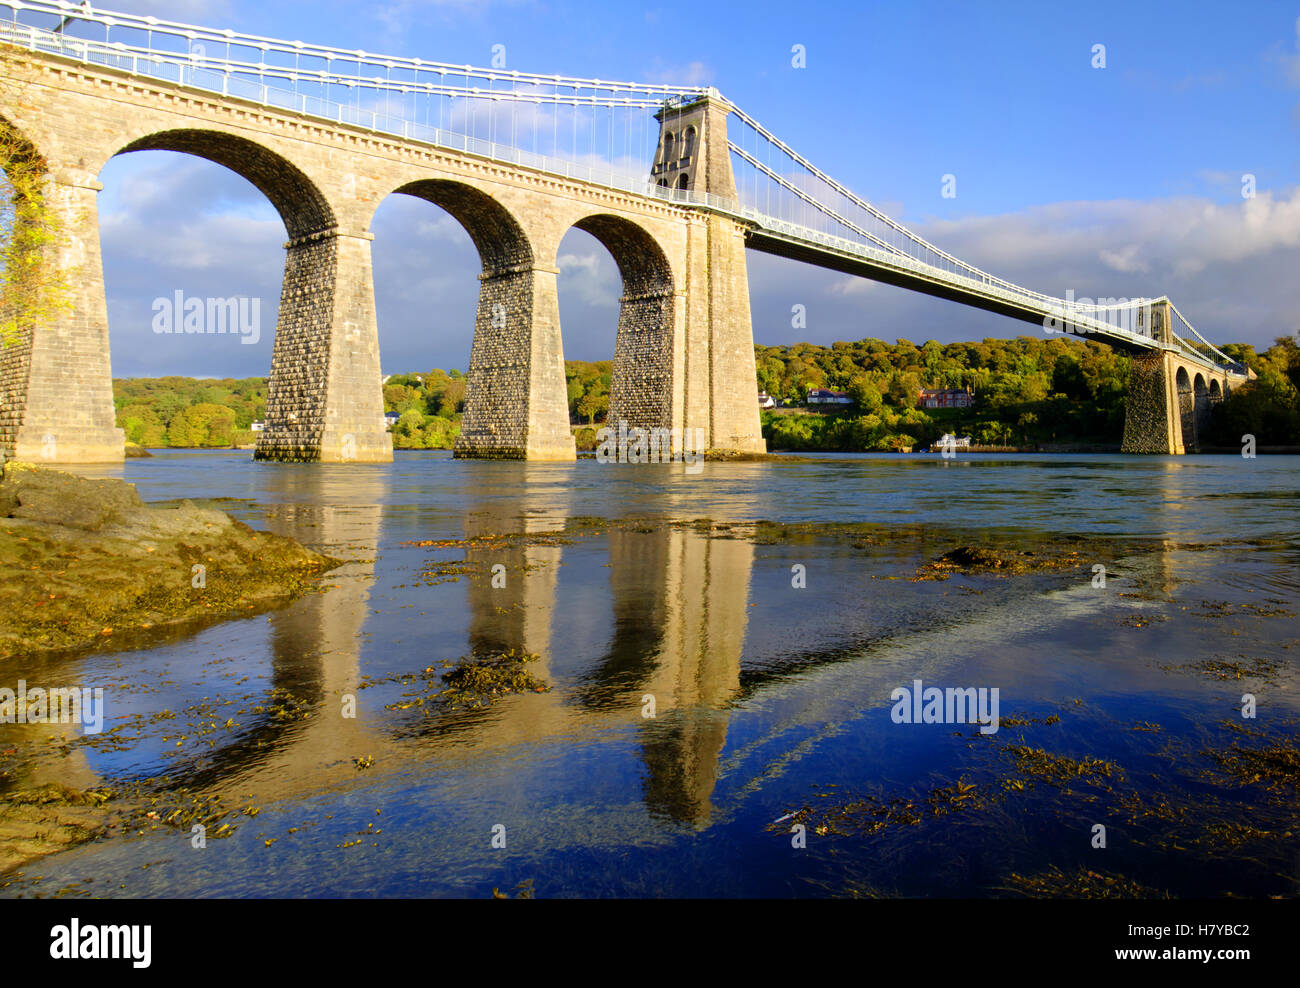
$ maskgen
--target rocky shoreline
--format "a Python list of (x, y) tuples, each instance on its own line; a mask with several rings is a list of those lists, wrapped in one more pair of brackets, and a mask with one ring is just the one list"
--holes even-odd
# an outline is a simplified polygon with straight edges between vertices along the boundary
[(161, 627), (192, 622), (210, 623), (291, 600), (316, 588), (320, 575), (340, 564), (285, 537), (254, 530), (220, 511), (199, 507), (190, 501), (145, 505), (133, 485), (117, 480), (92, 480), (16, 462), (5, 465), (0, 490), (0, 659), (81, 648)]

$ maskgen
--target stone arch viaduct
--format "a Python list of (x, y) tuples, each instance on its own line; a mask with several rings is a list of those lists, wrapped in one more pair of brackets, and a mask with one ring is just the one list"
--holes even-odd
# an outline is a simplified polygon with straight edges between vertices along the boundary
[(616, 340), (610, 417), (635, 427), (668, 429), (707, 449), (763, 451), (757, 408), (743, 224), (732, 218), (269, 107), (118, 71), (25, 53), (5, 66), (9, 93), (0, 107), (0, 127), (29, 146), (47, 171), (47, 202), (63, 233), (56, 263), (69, 275), (69, 304), (0, 353), (0, 445), (7, 458), (60, 462), (112, 462), (123, 457), (123, 435), (114, 422), (106, 303), (96, 205), (99, 172), (113, 155), (142, 150), (170, 150), (199, 156), (233, 169), (262, 191), (285, 222), (285, 265), (270, 377), (266, 427), (254, 453), (259, 459), (372, 462), (390, 460), (393, 448), (383, 420), (379, 344), (372, 282), (370, 221), (378, 205), (393, 192), (417, 196), (443, 208), (465, 227), (483, 262), (459, 456), (573, 460), (556, 285), (558, 244), (570, 228), (581, 228), (601, 241), (616, 260), (624, 284)]

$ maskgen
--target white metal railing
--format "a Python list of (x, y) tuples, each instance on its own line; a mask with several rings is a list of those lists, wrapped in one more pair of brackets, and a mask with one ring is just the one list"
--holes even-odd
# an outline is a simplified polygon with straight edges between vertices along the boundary
[[(62, 35), (72, 43), (87, 40), (80, 35), (102, 29), (104, 43), (127, 52), (163, 60), (183, 59), (186, 64), (210, 63), (224, 71), (251, 71), (308, 83), (330, 77), (340, 81), (350, 79), (356, 84), (396, 89), (404, 86), (440, 86), (459, 95), (467, 88), (446, 83), (447, 76), (507, 83), (513, 88), (494, 94), (504, 99), (533, 97), (516, 91), (519, 86), (558, 86), (576, 91), (591, 90), (633, 94), (627, 99), (652, 100), (656, 110), (666, 98), (703, 95), (707, 88), (604, 80), (477, 67), (417, 58), (377, 54), (235, 32), (155, 17), (100, 9), (63, 0), (4, 0), (0, 8), (9, 11), (10, 23)], [(420, 76), (438, 75), (440, 83), (421, 82)], [(258, 56), (256, 61), (234, 57), (239, 51)], [(208, 54), (208, 46), (224, 49), (224, 55)], [(362, 74), (362, 68), (384, 73), (383, 77)], [(20, 17), (30, 21), (44, 16), (46, 24), (29, 24)], [(333, 66), (353, 66), (350, 74)], [(323, 63), (324, 67), (312, 69), (311, 60)]]
[(708, 91), (702, 88), (598, 80), (490, 69), (289, 42), (124, 13), (90, 10), (58, 0), (0, 1), (0, 41), (78, 62), (111, 68), (212, 93), (545, 171), (570, 179), (644, 195), (658, 137), (652, 116), (670, 99), (693, 99)]
[(63, 38), (56, 33), (0, 20), (0, 41), (87, 64), (112, 68), (341, 124), (542, 171), (568, 179), (681, 204), (703, 204), (704, 195), (686, 190), (669, 190), (655, 186), (646, 174), (595, 165), (585, 165), (565, 158), (541, 154), (497, 141), (486, 140), (450, 129), (433, 127), (397, 116), (277, 88), (244, 77), (199, 69), (183, 62), (100, 43)]

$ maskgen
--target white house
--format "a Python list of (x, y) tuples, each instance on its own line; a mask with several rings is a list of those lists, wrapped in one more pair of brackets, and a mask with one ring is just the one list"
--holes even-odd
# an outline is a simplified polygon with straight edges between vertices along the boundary
[(776, 401), (764, 391), (760, 391), (758, 394), (758, 403), (759, 407), (764, 409), (776, 407)]
[(969, 448), (971, 444), (971, 440), (970, 436), (958, 437), (946, 432), (935, 444), (935, 449), (956, 449)]

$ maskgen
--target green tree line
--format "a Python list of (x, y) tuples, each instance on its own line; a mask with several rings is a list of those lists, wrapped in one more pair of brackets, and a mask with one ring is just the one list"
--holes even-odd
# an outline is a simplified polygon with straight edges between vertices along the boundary
[[(114, 390), (118, 426), (124, 430), (128, 441), (145, 447), (216, 448), (251, 444), (257, 436), (251, 430), (252, 423), (265, 418), (268, 380), (259, 377), (243, 379), (198, 379), (182, 377), (115, 379)], [(458, 369), (435, 369), (425, 374), (413, 373), (388, 376), (383, 386), (384, 411), (400, 416), (390, 429), (396, 449), (451, 449), (460, 432), (466, 389), (465, 375)], [(576, 423), (603, 421), (608, 410), (612, 363), (573, 361), (565, 363), (571, 419)]]
[[(427, 374), (405, 374), (389, 377), (384, 387), (385, 412), (396, 412), (400, 417), (391, 429), (395, 448), (422, 448), (451, 449), (459, 435), (465, 399), (466, 380), (461, 371), (435, 369)], [(568, 403), (571, 423), (593, 424), (604, 419), (608, 412), (612, 362), (567, 361), (565, 366)]]
[[(968, 435), (978, 444), (997, 445), (1079, 444), (1116, 447), (1122, 440), (1130, 362), (1127, 356), (1095, 341), (1071, 338), (1022, 336), (1014, 338), (943, 344), (931, 340), (919, 346), (902, 338), (891, 345), (876, 339), (822, 346), (803, 343), (790, 346), (756, 347), (757, 386), (777, 398), (802, 403), (810, 387), (847, 391), (855, 405), (822, 414), (766, 412), (762, 416), (764, 436), (774, 450), (891, 450), (932, 443), (946, 432)], [(1223, 346), (1224, 353), (1254, 370), (1259, 379), (1234, 389), (1213, 411), (1203, 445), (1239, 446), (1242, 435), (1253, 434), (1260, 445), (1300, 446), (1300, 330), (1259, 353), (1249, 344)], [(972, 409), (918, 409), (916, 395), (921, 388), (967, 388), (975, 394)]]
[[(946, 431), (969, 436), (978, 444), (1000, 445), (1039, 442), (1118, 444), (1122, 432), (1129, 359), (1105, 345), (1081, 339), (1023, 337), (943, 344), (930, 340), (919, 346), (903, 338), (890, 345), (877, 338), (822, 346), (804, 343), (787, 346), (756, 347), (757, 387), (784, 401), (802, 403), (810, 387), (846, 391), (855, 404), (819, 414), (765, 412), (762, 417), (764, 435), (771, 449), (864, 451), (901, 449), (934, 442)], [(917, 407), (920, 388), (958, 388), (973, 391), (975, 404), (969, 409), (926, 409)]]
[(250, 444), (255, 439), (250, 425), (265, 416), (267, 383), (265, 378), (228, 379), (197, 379), (182, 377), (115, 379), (114, 390), (117, 425), (125, 431), (127, 441), (146, 447), (216, 448)]
[[(892, 450), (932, 443), (946, 431), (969, 436), (980, 445), (1075, 444), (1118, 445), (1122, 438), (1130, 359), (1102, 343), (1070, 338), (1021, 337), (956, 343), (865, 340), (821, 345), (755, 346), (757, 388), (792, 404), (802, 404), (810, 387), (846, 391), (855, 404), (831, 411), (812, 412), (800, 407), (763, 412), (761, 425), (771, 450)], [(265, 378), (211, 380), (169, 377), (114, 381), (118, 421), (130, 441), (146, 446), (217, 447), (252, 442), (251, 423), (265, 416), (267, 385)], [(1239, 444), (1243, 434), (1253, 434), (1260, 445), (1300, 445), (1300, 346), (1295, 335), (1280, 337), (1262, 353), (1246, 344), (1225, 345), (1224, 352), (1253, 369), (1259, 378), (1233, 391), (1213, 412), (1207, 443), (1228, 446)], [(467, 382), (462, 371), (435, 369), (427, 373), (389, 376), (383, 387), (384, 409), (399, 415), (391, 430), (396, 448), (451, 449), (460, 431)], [(570, 420), (584, 440), (608, 415), (613, 362), (567, 361), (565, 367)], [(970, 409), (919, 409), (916, 394), (922, 388), (969, 388), (975, 403)]]
[(1300, 347), (1297, 343), (1300, 333), (1298, 329), (1295, 334), (1276, 338), (1274, 344), (1262, 353), (1257, 353), (1254, 347), (1246, 344), (1233, 344), (1222, 347), (1224, 353), (1255, 371), (1257, 379), (1232, 391), (1212, 414), (1207, 440), (1212, 445), (1239, 446), (1244, 435), (1255, 435), (1258, 445), (1300, 446)]

